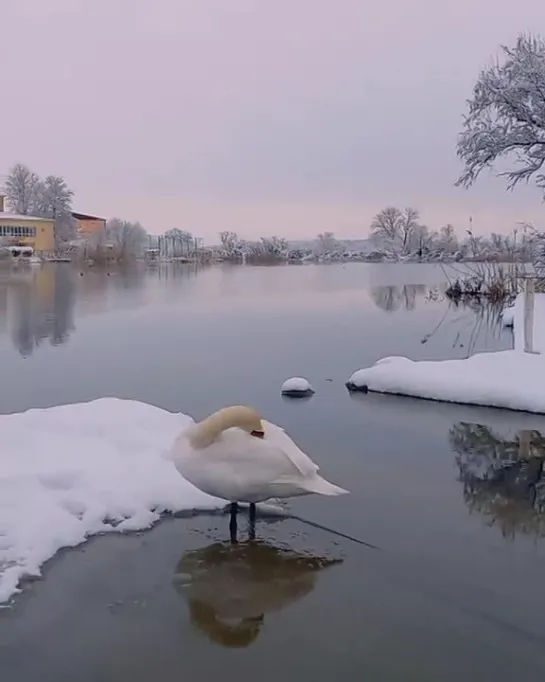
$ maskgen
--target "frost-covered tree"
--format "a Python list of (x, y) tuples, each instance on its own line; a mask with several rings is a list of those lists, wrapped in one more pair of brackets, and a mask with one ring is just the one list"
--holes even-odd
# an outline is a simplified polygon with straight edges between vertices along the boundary
[(464, 165), (464, 170), (456, 184), (467, 188), (474, 183), (483, 169), (492, 167), (500, 160), (513, 161), (512, 168), (499, 174), (506, 178), (508, 188), (512, 189), (521, 181), (528, 181), (533, 178), (537, 186), (545, 191), (545, 174), (541, 172), (545, 159), (545, 42), (540, 38), (520, 34), (513, 48), (502, 46), (502, 58), (480, 73), (471, 98), (468, 102), (469, 113), (465, 117), (462, 131), (457, 144), (457, 153)]
[(195, 241), (193, 236), (190, 232), (177, 228), (173, 228), (164, 233), (164, 237), (172, 243), (174, 248), (174, 255), (187, 255), (194, 249)]
[(398, 227), (401, 216), (401, 212), (398, 208), (390, 206), (380, 211), (374, 218), (371, 224), (371, 235), (379, 241), (389, 244), (393, 244), (397, 242), (400, 236)]
[(239, 246), (240, 242), (238, 237), (236, 233), (231, 231), (222, 231), (219, 236), (222, 248), (224, 252), (227, 256), (231, 256), (235, 255)]
[(327, 231), (317, 235), (316, 242), (316, 249), (320, 255), (321, 254), (333, 251), (338, 248), (339, 244), (335, 237), (334, 232)]
[(260, 250), (266, 255), (278, 258), (286, 257), (288, 252), (288, 243), (286, 239), (282, 237), (273, 236), (269, 238), (265, 237), (261, 238)]
[(49, 175), (43, 181), (39, 181), (37, 189), (38, 196), (37, 201), (37, 215), (55, 220), (55, 238), (57, 243), (74, 238), (74, 226), (71, 214), (72, 206), (73, 192), (68, 186), (64, 178), (59, 176)]
[(448, 254), (452, 254), (459, 250), (459, 242), (453, 225), (447, 224), (440, 228), (439, 233), (437, 236), (437, 244), (438, 248)]
[(58, 176), (50, 175), (38, 183), (38, 209), (41, 216), (55, 219), (60, 216), (70, 214), (72, 207), (72, 201), (74, 193), (68, 186), (64, 178)]
[(412, 243), (414, 237), (420, 242), (425, 237), (426, 231), (424, 227), (419, 224), (419, 212), (415, 209), (411, 208), (407, 208), (402, 211), (399, 223), (399, 227), (401, 235), (401, 243), (403, 252), (407, 253), (412, 247), (417, 245)]
[(193, 236), (190, 232), (182, 230), (178, 228), (173, 228), (165, 232), (165, 236), (171, 238), (176, 239), (182, 242), (193, 242)]
[(408, 207), (402, 210), (396, 207), (390, 206), (379, 212), (374, 218), (371, 224), (371, 236), (384, 247), (392, 249), (396, 253), (408, 253), (415, 245), (415, 236), (419, 242), (419, 238), (423, 233), (423, 229), (419, 222), (419, 214), (418, 210)]
[(23, 164), (17, 164), (10, 169), (5, 184), (5, 191), (7, 196), (9, 208), (14, 212), (19, 214), (50, 218), (55, 220), (55, 238), (57, 243), (70, 239), (74, 236), (74, 227), (71, 215), (73, 192), (62, 177), (50, 175), (43, 180)]
[(116, 255), (119, 260), (127, 260), (135, 257), (139, 255), (143, 249), (147, 238), (147, 233), (139, 222), (132, 223), (128, 221), (124, 221), (117, 218), (113, 218), (106, 223), (106, 237), (109, 243), (113, 245)]
[(39, 211), (40, 181), (39, 176), (33, 172), (24, 164), (18, 163), (10, 168), (5, 182), (4, 189), (7, 199), (8, 207), (12, 212), (23, 215), (34, 215)]

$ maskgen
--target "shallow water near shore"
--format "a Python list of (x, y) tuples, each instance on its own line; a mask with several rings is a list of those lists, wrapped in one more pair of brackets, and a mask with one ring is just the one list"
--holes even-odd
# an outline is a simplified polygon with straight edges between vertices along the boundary
[[(141, 400), (200, 418), (223, 405), (240, 401), (256, 405), (271, 420), (282, 425), (319, 464), (325, 476), (352, 493), (335, 499), (306, 498), (288, 503), (294, 513), (373, 543), (379, 550), (368, 549), (291, 519), (258, 519), (256, 544), (246, 543), (246, 517), (240, 517), (240, 546), (228, 547), (228, 520), (224, 515), (166, 518), (150, 531), (131, 535), (99, 537), (74, 550), (65, 550), (46, 565), (43, 579), (26, 584), (10, 609), (0, 610), (0, 671), (3, 682), (80, 680), (214, 679), (277, 679), (278, 674), (315, 680), (352, 679), (363, 672), (378, 680), (436, 679), (541, 680), (545, 672), (545, 630), (540, 599), (545, 563), (541, 478), (545, 419), (536, 416), (376, 395), (349, 395), (343, 384), (353, 371), (387, 355), (437, 359), (511, 347), (511, 333), (484, 323), (480, 312), (449, 308), (441, 293), (445, 274), (433, 266), (352, 265), (269, 268), (163, 269), (145, 273), (81, 274), (60, 266), (14, 281), (1, 281), (0, 371), (12, 390), (0, 394), (0, 412), (7, 413), (110, 395)], [(297, 401), (281, 398), (280, 386), (289, 375), (305, 375), (317, 390), (312, 399)], [(483, 465), (498, 472), (483, 486), (474, 472)]]

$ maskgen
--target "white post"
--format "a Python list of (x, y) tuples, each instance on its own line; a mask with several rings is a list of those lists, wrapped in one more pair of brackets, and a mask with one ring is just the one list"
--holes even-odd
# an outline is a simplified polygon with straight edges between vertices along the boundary
[(529, 353), (534, 353), (533, 345), (534, 319), (534, 305), (535, 301), (534, 280), (532, 277), (525, 278), (524, 299), (524, 352)]

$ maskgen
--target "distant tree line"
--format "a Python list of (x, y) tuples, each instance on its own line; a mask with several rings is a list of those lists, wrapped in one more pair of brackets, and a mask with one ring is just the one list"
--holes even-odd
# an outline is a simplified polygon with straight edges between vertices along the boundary
[[(9, 169), (3, 189), (7, 202), (8, 209), (15, 214), (54, 219), (55, 243), (57, 250), (66, 251), (77, 249), (75, 222), (72, 216), (74, 193), (62, 176), (50, 175), (42, 178), (23, 163), (17, 163)], [(98, 233), (88, 236), (84, 245), (85, 256), (95, 260), (107, 258), (116, 260), (120, 262), (132, 259), (141, 253), (147, 239), (147, 233), (140, 223), (127, 221), (117, 218), (107, 220), (105, 229)]]

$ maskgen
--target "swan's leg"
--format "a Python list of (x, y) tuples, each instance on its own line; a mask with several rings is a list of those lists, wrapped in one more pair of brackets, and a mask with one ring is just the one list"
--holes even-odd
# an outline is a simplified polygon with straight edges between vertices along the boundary
[(236, 544), (237, 542), (237, 518), (238, 506), (237, 502), (232, 502), (230, 509), (230, 522), (229, 526), (231, 543)]
[(249, 537), (251, 540), (255, 540), (255, 533), (256, 511), (256, 503), (250, 503), (249, 510)]

